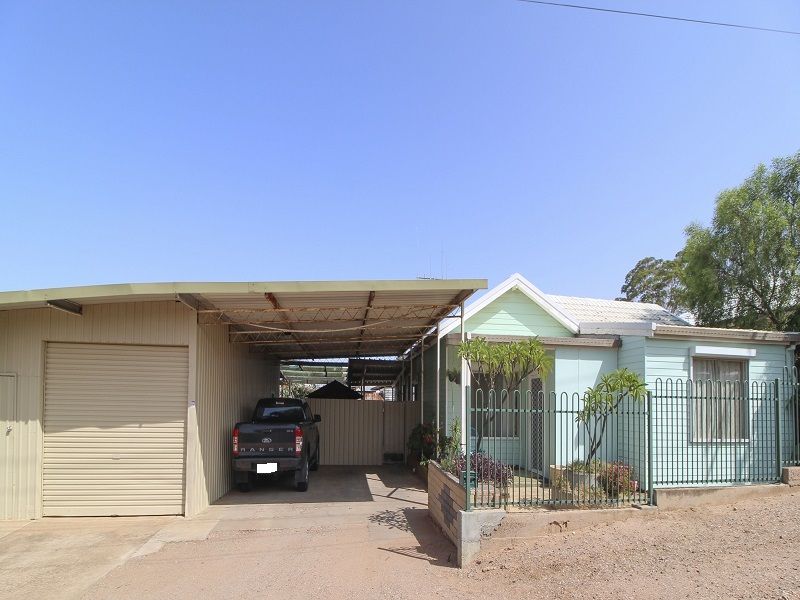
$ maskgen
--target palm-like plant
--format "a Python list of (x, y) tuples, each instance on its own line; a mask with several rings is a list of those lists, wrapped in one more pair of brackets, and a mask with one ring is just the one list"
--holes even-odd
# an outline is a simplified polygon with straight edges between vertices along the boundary
[(589, 447), (585, 464), (588, 469), (602, 444), (609, 416), (615, 413), (623, 402), (629, 398), (635, 401), (641, 401), (646, 395), (646, 385), (639, 375), (627, 369), (622, 368), (604, 375), (596, 385), (587, 389), (585, 393), (583, 406), (576, 416), (576, 421), (583, 424), (586, 431)]
[[(510, 396), (528, 376), (536, 372), (543, 380), (552, 370), (553, 359), (547, 353), (542, 343), (534, 337), (518, 342), (488, 343), (485, 338), (477, 337), (461, 343), (458, 347), (458, 356), (466, 361), (472, 376), (480, 387), (493, 388), (499, 381), (499, 386), (508, 393), (500, 393), (500, 406), (504, 406)], [(483, 411), (483, 422), (478, 434), (477, 450), (480, 451), (484, 432), (495, 420), (495, 411)]]

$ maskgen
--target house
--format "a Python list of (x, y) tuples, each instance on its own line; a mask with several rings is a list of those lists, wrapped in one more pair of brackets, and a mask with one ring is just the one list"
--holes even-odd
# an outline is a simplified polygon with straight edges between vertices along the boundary
[[(461, 318), (445, 321), (421, 358), (416, 354), (401, 377), (399, 395), (423, 396), (424, 420), (449, 429), (454, 421), (470, 422), (470, 435), (463, 431), (464, 445), (470, 444), (525, 472), (547, 478), (551, 465), (564, 465), (587, 458), (587, 432), (576, 419), (586, 389), (596, 384), (602, 375), (624, 367), (642, 376), (651, 394), (650, 404), (643, 402), (609, 423), (598, 458), (623, 462), (637, 469), (639, 478), (646, 479), (648, 442), (653, 459), (653, 484), (676, 485), (776, 479), (775, 461), (798, 460), (797, 405), (773, 406), (773, 400), (795, 398), (797, 389), (790, 376), (800, 334), (747, 330), (696, 327), (657, 305), (545, 294), (520, 274), (514, 274), (470, 305), (463, 314), (464, 337), (484, 337), (489, 343), (519, 340), (536, 336), (553, 359), (553, 369), (543, 380), (535, 374), (504, 401), (475, 386), (456, 351), (462, 339)], [(691, 380), (727, 382), (712, 394), (698, 392)], [(780, 419), (782, 443), (776, 445), (775, 422)], [(494, 409), (497, 414), (487, 423), (482, 419)]]

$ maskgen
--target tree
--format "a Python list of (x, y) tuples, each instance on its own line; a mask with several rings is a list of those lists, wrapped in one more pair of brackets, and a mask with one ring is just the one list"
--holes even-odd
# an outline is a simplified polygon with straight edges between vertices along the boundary
[[(491, 389), (500, 386), (500, 407), (505, 405), (509, 397), (530, 374), (537, 373), (543, 380), (552, 369), (553, 360), (547, 353), (542, 343), (533, 337), (520, 342), (498, 343), (489, 343), (483, 338), (477, 337), (461, 343), (458, 347), (458, 356), (466, 361), (472, 376), (479, 386)], [(495, 411), (483, 411), (483, 423), (478, 433), (477, 451), (481, 446), (484, 432), (495, 419)]]
[(761, 164), (741, 186), (723, 191), (718, 197), (711, 226), (707, 228), (695, 224), (687, 228), (687, 249), (684, 253), (684, 280), (689, 305), (702, 323), (729, 323), (742, 327), (763, 327), (771, 329), (786, 330), (797, 314), (800, 302), (800, 158), (800, 152), (795, 156), (774, 160), (770, 169)]
[(286, 397), (300, 399), (304, 398), (317, 388), (314, 385), (289, 381), (283, 385), (282, 395)]
[(646, 395), (646, 385), (639, 375), (627, 369), (623, 368), (609, 373), (602, 376), (599, 383), (585, 391), (583, 408), (576, 415), (576, 421), (583, 424), (586, 431), (589, 448), (585, 464), (587, 468), (591, 466), (593, 460), (601, 446), (606, 429), (608, 418), (615, 413), (622, 402), (629, 398), (635, 401), (641, 401)]
[(626, 276), (624, 284), (621, 289), (623, 296), (621, 300), (644, 302), (657, 304), (676, 314), (684, 311), (683, 294), (684, 290), (680, 275), (680, 255), (671, 260), (648, 257), (641, 259)]
[(706, 227), (696, 223), (687, 226), (685, 247), (673, 260), (643, 259), (628, 273), (622, 291), (627, 299), (656, 301), (673, 310), (679, 307), (688, 309), (702, 326), (754, 327), (786, 331), (800, 326), (800, 152), (795, 155), (774, 160), (770, 166), (760, 165), (740, 186), (723, 191), (718, 196), (711, 225)]

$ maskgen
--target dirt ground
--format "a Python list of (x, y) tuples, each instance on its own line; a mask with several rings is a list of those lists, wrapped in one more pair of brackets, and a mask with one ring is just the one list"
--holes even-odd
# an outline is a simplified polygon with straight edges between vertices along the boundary
[(495, 598), (800, 598), (800, 494), (746, 501), (733, 505), (648, 514), (622, 521), (528, 540), (513, 539), (513, 524), (502, 532), (511, 538), (490, 539), (476, 564), (462, 571), (453, 567), (454, 550), (437, 532), (411, 486), (388, 486), (377, 478), (368, 482), (376, 502), (348, 503), (322, 508), (310, 503), (303, 514), (274, 513), (267, 524), (256, 514), (239, 513), (222, 520), (205, 540), (166, 544), (160, 551), (132, 559), (106, 576), (91, 588), (85, 598), (318, 598), (377, 599), (490, 597)]
[(800, 598), (800, 498), (799, 494), (750, 500), (731, 505), (665, 512), (532, 540), (490, 540), (477, 563), (465, 571), (462, 583), (476, 583), (484, 590), (503, 588), (508, 596), (575, 598)]

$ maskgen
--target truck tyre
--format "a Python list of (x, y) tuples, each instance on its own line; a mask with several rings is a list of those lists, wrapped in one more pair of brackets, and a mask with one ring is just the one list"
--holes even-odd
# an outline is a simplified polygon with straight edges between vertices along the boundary
[(307, 491), (308, 487), (309, 473), (309, 462), (307, 456), (303, 462), (301, 468), (296, 471), (295, 479), (297, 491), (303, 492)]
[(311, 471), (317, 471), (319, 468), (319, 445), (317, 445), (314, 456), (313, 460), (311, 462), (309, 467)]

